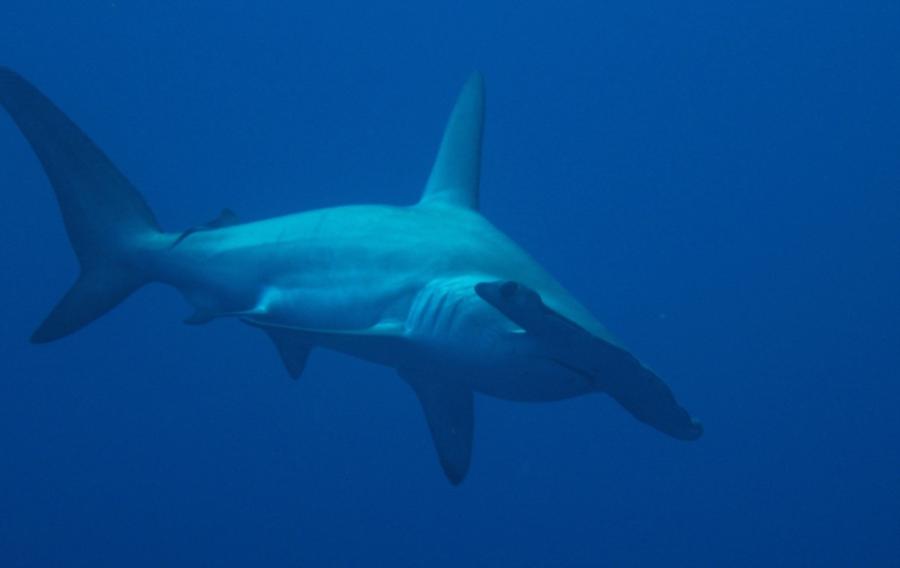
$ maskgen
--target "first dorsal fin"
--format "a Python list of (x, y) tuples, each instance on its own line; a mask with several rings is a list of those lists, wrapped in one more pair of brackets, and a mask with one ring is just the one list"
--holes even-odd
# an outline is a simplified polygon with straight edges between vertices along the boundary
[(463, 88), (448, 121), (438, 153), (420, 203), (439, 203), (474, 209), (478, 209), (481, 148), (484, 114), (484, 82), (481, 73), (473, 73)]

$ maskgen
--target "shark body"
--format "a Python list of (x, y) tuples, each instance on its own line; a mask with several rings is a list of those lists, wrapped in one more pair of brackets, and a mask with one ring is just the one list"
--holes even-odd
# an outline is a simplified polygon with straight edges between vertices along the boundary
[(451, 115), (421, 201), (411, 206), (356, 205), (311, 211), (241, 224), (229, 210), (210, 223), (176, 233), (162, 231), (140, 194), (78, 127), (30, 83), (9, 69), (0, 68), (0, 99), (38, 155), (55, 190), (71, 242), (82, 268), (79, 279), (31, 338), (39, 344), (64, 337), (97, 318), (147, 282), (162, 282), (176, 287), (196, 310), (186, 323), (201, 324), (220, 317), (235, 317), (270, 336), (291, 376), (299, 377), (311, 348), (325, 347), (397, 369), (419, 397), (445, 474), (454, 485), (462, 481), (469, 467), (473, 430), (473, 391), (515, 401), (552, 401), (601, 391), (612, 396), (637, 418), (674, 437), (688, 440), (700, 437), (703, 427), (680, 407), (664, 383), (623, 349), (596, 319), (526, 253), (477, 211), (484, 99), (483, 81), (477, 73), (466, 84)]

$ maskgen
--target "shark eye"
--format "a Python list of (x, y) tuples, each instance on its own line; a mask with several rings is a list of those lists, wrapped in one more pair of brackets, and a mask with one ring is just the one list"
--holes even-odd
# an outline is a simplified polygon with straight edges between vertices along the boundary
[(518, 284), (510, 281), (511, 282), (506, 282), (500, 286), (500, 293), (502, 297), (508, 299), (513, 297), (517, 293), (518, 289)]

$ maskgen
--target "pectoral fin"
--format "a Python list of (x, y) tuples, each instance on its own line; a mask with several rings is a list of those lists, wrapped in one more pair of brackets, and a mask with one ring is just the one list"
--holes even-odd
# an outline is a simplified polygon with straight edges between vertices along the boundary
[(454, 485), (460, 484), (466, 475), (470, 463), (473, 435), (473, 393), (469, 387), (460, 383), (444, 380), (417, 371), (401, 370), (400, 374), (414, 390), (422, 406), (441, 465), (448, 480)]

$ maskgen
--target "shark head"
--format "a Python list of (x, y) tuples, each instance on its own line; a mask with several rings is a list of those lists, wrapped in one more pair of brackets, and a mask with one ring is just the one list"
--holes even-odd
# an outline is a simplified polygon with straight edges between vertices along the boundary
[(540, 342), (548, 358), (563, 368), (587, 378), (593, 385), (595, 390), (607, 393), (638, 419), (677, 439), (694, 441), (703, 435), (703, 426), (678, 404), (669, 387), (653, 372), (625, 350), (594, 335), (571, 320), (546, 305), (538, 292), (516, 281), (479, 282), (475, 287), (476, 294)]
[(496, 282), (482, 282), (476, 285), (475, 290), (480, 297), (496, 307), (503, 306), (501, 311), (526, 312), (544, 307), (539, 295), (533, 290), (513, 281), (500, 281)]
[(532, 288), (518, 282), (509, 280), (478, 283), (475, 287), (476, 294), (522, 328), (537, 336), (563, 341), (572, 333), (589, 334), (586, 330), (557, 311), (550, 308), (545, 304), (540, 294)]

